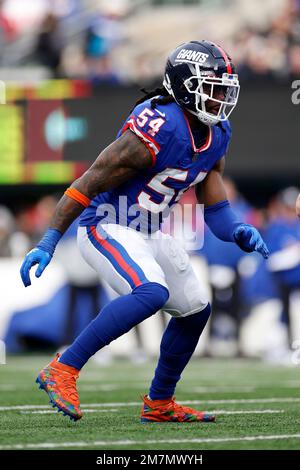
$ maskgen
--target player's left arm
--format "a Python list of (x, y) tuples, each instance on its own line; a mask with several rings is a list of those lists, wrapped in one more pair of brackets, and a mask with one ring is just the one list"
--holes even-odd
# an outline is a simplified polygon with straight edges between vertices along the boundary
[(204, 214), (205, 222), (216, 236), (221, 240), (234, 242), (243, 250), (247, 252), (259, 251), (264, 258), (268, 258), (269, 254), (268, 248), (256, 228), (251, 225), (239, 221), (235, 213), (231, 208), (227, 198), (226, 190), (223, 181), (223, 175), (225, 164), (225, 158), (223, 157), (208, 174), (201, 184), (196, 185), (196, 194), (198, 202), (204, 205)]

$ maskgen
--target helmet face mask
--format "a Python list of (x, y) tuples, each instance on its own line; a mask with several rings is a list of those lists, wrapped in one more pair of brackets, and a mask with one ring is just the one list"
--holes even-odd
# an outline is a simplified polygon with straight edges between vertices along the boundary
[[(197, 117), (203, 123), (210, 126), (217, 124), (218, 122), (227, 120), (237, 103), (240, 89), (238, 76), (234, 71), (234, 66), (228, 61), (230, 60), (222, 49), (212, 43), (205, 41), (199, 42), (192, 42), (182, 45), (173, 52), (169, 58), (167, 64), (163, 84), (166, 89), (173, 97), (179, 105)], [(187, 60), (188, 55), (196, 57), (201, 57), (201, 64), (194, 61)], [(179, 56), (184, 59), (178, 59)]]
[[(206, 124), (211, 125), (217, 124), (218, 122), (227, 120), (237, 103), (240, 88), (237, 74), (233, 74), (223, 73), (222, 77), (217, 77), (201, 76), (201, 71), (197, 70), (198, 74), (190, 77), (184, 81), (184, 85), (189, 93), (195, 94), (195, 111), (189, 111), (197, 116), (200, 120)], [(215, 109), (218, 107), (217, 113), (211, 113), (207, 107), (208, 101), (216, 104)], [(223, 95), (224, 99), (218, 99), (219, 95)]]

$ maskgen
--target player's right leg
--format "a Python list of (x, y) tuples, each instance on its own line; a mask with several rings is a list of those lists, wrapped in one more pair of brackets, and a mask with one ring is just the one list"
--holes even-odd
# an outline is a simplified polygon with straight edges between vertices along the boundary
[(40, 385), (49, 395), (51, 403), (73, 419), (79, 419), (82, 415), (80, 408), (76, 386), (76, 381), (80, 370), (92, 355), (102, 348), (128, 331), (134, 326), (152, 315), (165, 305), (169, 295), (163, 271), (155, 260), (151, 251), (142, 236), (134, 230), (109, 223), (105, 228), (99, 227), (79, 227), (78, 240), (80, 250), (84, 258), (99, 274), (120, 296), (105, 306), (97, 317), (92, 321), (63, 354), (55, 359), (40, 372), (37, 381)]

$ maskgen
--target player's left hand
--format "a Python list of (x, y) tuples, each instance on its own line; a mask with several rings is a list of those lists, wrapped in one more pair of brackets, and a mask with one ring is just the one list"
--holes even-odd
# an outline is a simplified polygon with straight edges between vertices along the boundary
[(238, 246), (243, 250), (247, 252), (251, 252), (256, 251), (262, 254), (263, 257), (267, 259), (269, 256), (269, 251), (265, 243), (257, 229), (251, 225), (245, 224), (241, 224), (234, 230), (234, 238)]
[(34, 248), (27, 254), (24, 260), (20, 270), (21, 277), (24, 285), (26, 287), (31, 285), (30, 274), (30, 270), (34, 265), (38, 264), (35, 275), (36, 277), (40, 277), (46, 267), (52, 259), (52, 255), (49, 253), (39, 248)]

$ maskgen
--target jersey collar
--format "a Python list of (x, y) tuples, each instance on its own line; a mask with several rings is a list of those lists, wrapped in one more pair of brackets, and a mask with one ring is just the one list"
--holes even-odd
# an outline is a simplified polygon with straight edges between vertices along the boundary
[(184, 118), (187, 126), (190, 137), (193, 150), (195, 153), (199, 153), (207, 150), (211, 146), (213, 134), (213, 126), (208, 126), (209, 128), (208, 134), (205, 142), (200, 148), (196, 148), (193, 135), (192, 133), (188, 119), (186, 116), (185, 112), (183, 111)]

